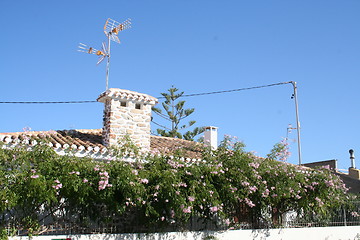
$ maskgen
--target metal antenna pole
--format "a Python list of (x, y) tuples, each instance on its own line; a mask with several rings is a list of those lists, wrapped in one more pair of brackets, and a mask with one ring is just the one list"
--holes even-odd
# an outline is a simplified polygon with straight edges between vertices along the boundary
[(297, 130), (297, 134), (298, 150), (298, 157), (299, 165), (303, 164), (302, 163), (301, 158), (301, 148), (300, 131), (300, 126), (299, 117), (298, 104), (297, 93), (297, 89), (296, 82), (292, 81), (291, 82), (293, 86), (294, 92), (293, 96), (295, 101), (296, 117)]
[(111, 32), (109, 33), (108, 34), (108, 40), (107, 55), (107, 59), (106, 74), (106, 90), (108, 90), (108, 83), (109, 75), (110, 59), (110, 43), (111, 45), (110, 36)]
[(106, 90), (108, 90), (109, 75), (110, 61), (110, 47), (111, 41), (113, 41), (117, 43), (120, 43), (118, 36), (117, 36), (119, 32), (129, 28), (131, 27), (131, 19), (128, 19), (121, 23), (109, 18), (106, 22), (104, 26), (104, 32), (108, 39), (108, 46), (104, 42), (101, 50), (98, 50), (92, 47), (90, 47), (82, 43), (80, 43), (79, 49), (78, 51), (96, 55), (99, 56), (99, 60), (98, 60), (97, 64), (100, 64), (107, 56), (106, 75)]

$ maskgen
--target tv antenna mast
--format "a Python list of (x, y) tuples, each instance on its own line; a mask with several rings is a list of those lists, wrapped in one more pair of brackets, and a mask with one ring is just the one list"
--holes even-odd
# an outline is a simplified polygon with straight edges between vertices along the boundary
[(113, 41), (117, 43), (120, 43), (118, 36), (117, 36), (119, 32), (129, 28), (131, 27), (131, 19), (128, 19), (121, 23), (118, 22), (112, 19), (108, 18), (104, 26), (104, 32), (107, 37), (107, 44), (103, 41), (101, 50), (98, 50), (92, 47), (90, 47), (82, 43), (80, 43), (78, 51), (96, 55), (100, 57), (99, 58), (97, 64), (97, 65), (101, 63), (106, 57), (107, 59), (106, 72), (106, 90), (108, 90), (109, 66), (110, 68), (110, 47), (111, 41)]

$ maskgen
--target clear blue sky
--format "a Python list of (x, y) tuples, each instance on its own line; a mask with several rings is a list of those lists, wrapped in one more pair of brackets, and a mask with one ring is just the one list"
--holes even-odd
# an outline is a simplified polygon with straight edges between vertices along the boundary
[[(301, 0), (256, 0), (252, 1), (232, 0), (170, 0), (48, 1), (2, 0), (0, 4), (1, 44), (1, 90), (0, 101), (60, 101), (95, 100), (105, 88), (105, 64), (96, 66), (97, 56), (76, 52), (79, 41), (97, 48), (106, 38), (103, 32), (103, 25), (109, 17), (121, 22), (127, 18), (132, 18), (132, 28), (120, 33), (121, 45), (112, 44), (112, 57), (109, 86), (141, 92), (157, 97), (173, 85), (189, 94), (265, 85), (279, 82), (296, 81), (298, 86), (303, 162), (338, 159), (339, 168), (348, 168), (350, 164), (348, 149), (353, 148), (360, 158), (360, 113), (359, 109), (360, 43), (360, 0)], [(185, 98), (187, 106), (197, 109), (190, 120), (197, 120), (197, 126), (213, 125), (219, 127), (220, 139), (225, 134), (236, 136), (247, 145), (246, 149), (265, 156), (276, 142), (285, 137), (288, 123), (296, 127), (294, 102), (291, 98), (292, 90), (291, 84), (232, 93)], [(23, 127), (30, 127), (34, 130), (89, 129), (101, 128), (103, 107), (101, 103), (81, 104), (0, 104), (0, 132), (23, 131)], [(288, 162), (297, 163), (297, 152), (296, 141), (290, 144), (292, 155)], [(296, 130), (288, 136), (296, 140)], [(155, 116), (155, 121), (162, 121)]]

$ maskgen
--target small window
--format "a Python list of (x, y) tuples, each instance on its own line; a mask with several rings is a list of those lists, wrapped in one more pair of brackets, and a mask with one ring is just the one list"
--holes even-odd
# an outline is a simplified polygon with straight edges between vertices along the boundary
[(140, 103), (136, 103), (135, 105), (135, 109), (141, 109), (141, 104)]
[(120, 104), (121, 107), (126, 107), (127, 105), (126, 101), (121, 101)]

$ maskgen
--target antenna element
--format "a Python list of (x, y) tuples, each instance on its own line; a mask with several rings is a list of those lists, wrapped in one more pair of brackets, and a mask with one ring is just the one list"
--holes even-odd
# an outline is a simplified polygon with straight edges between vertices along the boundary
[(102, 45), (102, 49), (98, 50), (92, 47), (90, 47), (82, 43), (80, 43), (78, 51), (96, 55), (100, 57), (99, 58), (97, 64), (97, 65), (101, 63), (106, 57), (107, 59), (106, 72), (106, 90), (108, 90), (109, 66), (110, 68), (110, 45), (111, 41), (113, 41), (117, 43), (120, 43), (118, 36), (117, 36), (119, 32), (129, 28), (131, 27), (131, 19), (128, 19), (121, 23), (118, 22), (112, 19), (108, 18), (104, 26), (104, 32), (108, 39), (108, 43), (103, 42)]

